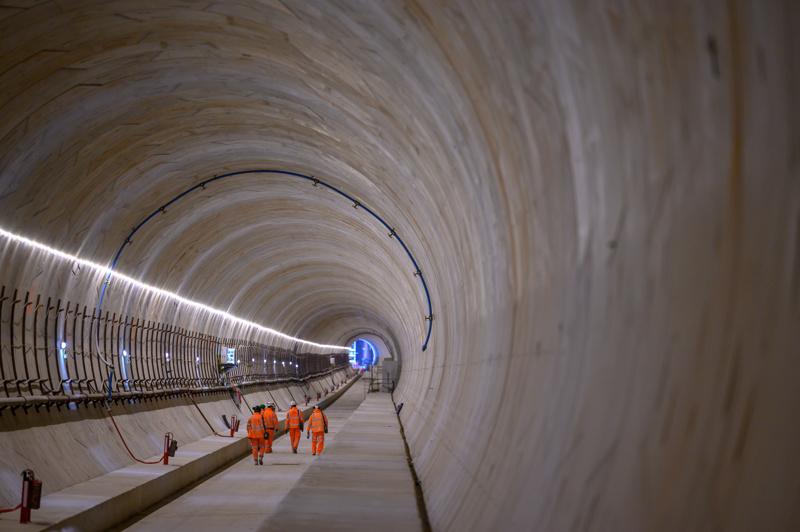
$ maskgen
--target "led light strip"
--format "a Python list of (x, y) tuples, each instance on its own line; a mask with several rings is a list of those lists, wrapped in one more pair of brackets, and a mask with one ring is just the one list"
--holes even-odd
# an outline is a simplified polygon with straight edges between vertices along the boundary
[(239, 318), (228, 313), (182, 297), (174, 293), (145, 284), (130, 277), (112, 271), (109, 267), (100, 265), (52, 248), (24, 237), (12, 233), (0, 228), (0, 234), (10, 240), (27, 245), (63, 259), (85, 266), (105, 275), (110, 275), (114, 278), (124, 281), (147, 291), (161, 296), (165, 296), (182, 303), (221, 317), (227, 320), (264, 332), (272, 334), (284, 339), (324, 349), (349, 351), (349, 347), (320, 344), (296, 338), (267, 327)]

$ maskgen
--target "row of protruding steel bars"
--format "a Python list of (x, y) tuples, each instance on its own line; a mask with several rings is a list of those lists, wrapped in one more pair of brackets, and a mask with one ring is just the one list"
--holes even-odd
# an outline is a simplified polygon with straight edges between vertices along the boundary
[[(299, 378), (320, 373), (332, 367), (328, 356), (333, 357), (337, 367), (347, 365), (347, 354), (320, 355), (294, 352), (287, 349), (234, 338), (224, 338), (186, 329), (180, 326), (104, 311), (100, 318), (96, 318), (96, 310), (76, 302), (50, 299), (0, 285), (0, 397), (108, 393), (110, 369), (100, 359), (101, 355), (117, 368), (111, 387), (113, 392), (165, 390), (179, 388), (215, 386), (284, 378)], [(234, 348), (238, 365), (223, 376), (220, 356), (224, 348)]]

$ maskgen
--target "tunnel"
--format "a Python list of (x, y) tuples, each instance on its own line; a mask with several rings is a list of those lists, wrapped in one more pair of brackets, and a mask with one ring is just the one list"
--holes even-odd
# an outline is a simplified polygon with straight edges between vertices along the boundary
[[(392, 391), (373, 393), (391, 430), (421, 530), (759, 530), (800, 530), (800, 102), (800, 4), (791, 0), (441, 1), (130, 0), (12, 1), (0, 5), (0, 378), (0, 509), (18, 505), (22, 471), (31, 470), (42, 483), (42, 502), (29, 525), (17, 525), (19, 513), (0, 514), (0, 527), (33, 527), (59, 494), (137, 466), (133, 460), (159, 455), (167, 431), (179, 445), (174, 461), (208, 439), (223, 442), (235, 414), (240, 419), (237, 453), (220, 443), (215, 468), (236, 458), (252, 462), (243, 429), (256, 403), (277, 401), (282, 421), (291, 400), (310, 410), (319, 401), (331, 419), (368, 377), (350, 368), (347, 350), (356, 338), (374, 338), (397, 369)], [(361, 520), (362, 530), (391, 529), (391, 501), (373, 510), (387, 522)], [(345, 506), (326, 517), (332, 531), (343, 516), (360, 510)], [(95, 529), (115, 527), (108, 509), (102, 516)]]

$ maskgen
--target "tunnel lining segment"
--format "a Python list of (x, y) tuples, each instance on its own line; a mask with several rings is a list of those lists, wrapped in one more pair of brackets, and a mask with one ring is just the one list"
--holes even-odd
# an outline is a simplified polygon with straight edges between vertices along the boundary
[[(82, 265), (101, 273), (107, 273), (103, 288), (103, 294), (111, 276), (132, 284), (140, 288), (157, 295), (162, 295), (202, 309), (206, 311), (251, 327), (255, 327), (288, 340), (310, 345), (316, 347), (328, 349), (348, 349), (344, 346), (319, 344), (293, 337), (272, 329), (242, 319), (220, 310), (190, 300), (179, 295), (141, 282), (126, 275), (115, 272), (110, 268), (64, 252), (35, 241), (0, 228), (0, 235), (13, 242), (20, 243), (48, 253), (61, 259)], [(95, 319), (99, 319), (101, 309), (99, 305), (95, 311)], [(107, 362), (107, 366), (112, 367)]]
[[(148, 222), (160, 213), (165, 215), (167, 208), (197, 189), (205, 189), (209, 183), (231, 177), (249, 174), (278, 174), (296, 177), (311, 181), (314, 187), (321, 185), (333, 191), (352, 202), (355, 209), (360, 207), (381, 223), (389, 231), (388, 238), (393, 237), (399, 242), (414, 266), (414, 277), (419, 276), (425, 293), (428, 307), (428, 313), (425, 319), (428, 323), (428, 328), (422, 351), (426, 350), (430, 339), (434, 317), (432, 310), (430, 295), (425, 279), (417, 262), (404, 242), (394, 229), (372, 210), (343, 191), (312, 176), (290, 171), (263, 169), (255, 169), (226, 173), (201, 182), (177, 195), (149, 215), (131, 230), (119, 248), (110, 267), (103, 283), (97, 309), (97, 317), (101, 316), (102, 303), (114, 269), (122, 253), (126, 246), (133, 243), (132, 237)], [(270, 331), (281, 336), (289, 336), (275, 331)], [(106, 365), (113, 368), (113, 364), (103, 361)]]

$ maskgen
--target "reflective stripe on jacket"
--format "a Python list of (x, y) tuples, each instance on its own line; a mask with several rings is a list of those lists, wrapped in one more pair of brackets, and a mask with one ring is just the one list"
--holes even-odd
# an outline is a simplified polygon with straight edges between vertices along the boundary
[(265, 429), (262, 418), (261, 414), (259, 412), (255, 412), (248, 420), (247, 425), (248, 434), (248, 438), (265, 438)]
[(264, 420), (265, 428), (269, 430), (277, 430), (279, 422), (276, 414), (272, 409), (268, 409), (267, 413), (262, 416)]
[(324, 430), (327, 425), (327, 419), (323, 412), (320, 410), (315, 409), (311, 415), (309, 419), (309, 428), (310, 432), (315, 433), (319, 433), (324, 432)]
[(286, 420), (286, 429), (294, 428), (299, 429), (302, 423), (302, 415), (296, 407), (292, 407), (287, 413)]

